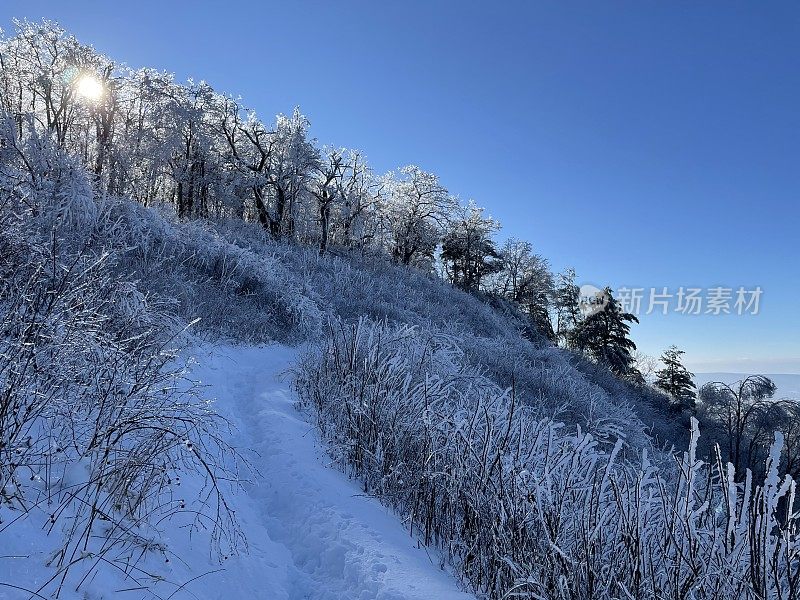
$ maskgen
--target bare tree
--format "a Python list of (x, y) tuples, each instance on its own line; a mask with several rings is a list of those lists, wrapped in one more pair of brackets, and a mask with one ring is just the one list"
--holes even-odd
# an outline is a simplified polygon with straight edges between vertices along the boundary
[(775, 404), (772, 400), (776, 387), (773, 381), (762, 375), (753, 375), (731, 385), (721, 382), (711, 382), (703, 385), (698, 394), (704, 417), (711, 419), (720, 424), (724, 432), (724, 438), (727, 445), (727, 460), (733, 463), (735, 469), (738, 473), (746, 466), (751, 467), (750, 455), (766, 433), (766, 416)]

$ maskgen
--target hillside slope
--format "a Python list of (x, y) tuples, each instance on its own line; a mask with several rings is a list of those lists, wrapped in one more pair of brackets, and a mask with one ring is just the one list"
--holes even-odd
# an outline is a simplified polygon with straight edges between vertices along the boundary
[[(124, 68), (47, 21), (17, 24), (14, 38), (0, 37), (0, 598), (14, 598), (385, 598), (463, 598), (434, 552), (482, 599), (701, 598), (710, 599), (795, 597), (800, 579), (800, 513), (794, 510), (800, 437), (730, 422), (743, 397), (722, 392), (690, 419), (691, 408), (632, 378), (628, 317), (612, 304), (584, 319), (573, 274), (557, 287), (547, 264), (525, 241), (496, 248), (496, 222), (448, 192), (436, 175), (411, 164), (383, 176), (371, 172), (362, 153), (318, 147), (300, 110), (264, 123), (239, 102), (201, 82), (180, 85), (168, 73)], [(274, 377), (292, 364), (293, 387), (309, 422), (294, 408), (288, 384)], [(571, 334), (561, 337), (574, 351), (555, 346), (551, 310)], [(786, 424), (798, 423), (800, 415), (781, 405)], [(79, 89), (88, 82), (95, 92), (90, 98)], [(749, 398), (771, 387), (762, 381)], [(422, 538), (427, 551), (402, 526)], [(715, 451), (714, 439), (731, 451)]]

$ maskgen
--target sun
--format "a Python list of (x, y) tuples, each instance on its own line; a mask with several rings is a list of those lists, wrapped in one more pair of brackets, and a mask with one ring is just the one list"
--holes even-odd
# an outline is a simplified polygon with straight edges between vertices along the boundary
[(100, 99), (105, 91), (102, 83), (98, 78), (90, 74), (84, 74), (76, 81), (76, 90), (78, 95), (92, 101), (96, 101)]

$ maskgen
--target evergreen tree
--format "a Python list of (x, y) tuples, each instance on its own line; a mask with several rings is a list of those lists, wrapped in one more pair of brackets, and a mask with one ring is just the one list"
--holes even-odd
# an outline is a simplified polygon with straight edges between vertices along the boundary
[(572, 333), (578, 326), (582, 319), (579, 302), (580, 290), (575, 283), (576, 274), (573, 268), (569, 268), (565, 272), (558, 274), (554, 295), (554, 301), (556, 317), (556, 329), (555, 334), (559, 343), (566, 347), (571, 347)]
[(656, 372), (655, 386), (671, 395), (674, 400), (675, 408), (694, 410), (696, 397), (695, 386), (692, 380), (693, 374), (688, 371), (681, 362), (681, 356), (685, 353), (673, 345), (663, 353), (660, 360), (664, 364), (664, 368)]
[(605, 301), (603, 308), (585, 318), (570, 334), (571, 345), (589, 356), (597, 362), (607, 365), (611, 371), (620, 376), (639, 381), (641, 377), (635, 368), (632, 352), (636, 349), (636, 345), (629, 337), (631, 322), (639, 322), (636, 316), (622, 311), (618, 302), (614, 299), (610, 288), (606, 287), (604, 291)]

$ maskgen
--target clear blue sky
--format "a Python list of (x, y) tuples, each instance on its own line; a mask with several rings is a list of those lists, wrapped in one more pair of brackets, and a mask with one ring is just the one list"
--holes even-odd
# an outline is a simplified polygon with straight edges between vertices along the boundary
[(3, 0), (0, 21), (7, 29), (13, 17), (50, 18), (117, 60), (206, 80), (220, 90), (240, 95), (265, 117), (300, 104), (320, 142), (362, 148), (379, 171), (412, 162), (437, 173), (452, 192), (475, 199), (504, 224), (503, 234), (529, 239), (556, 269), (574, 265), (581, 281), (618, 286), (760, 286), (764, 289), (760, 316), (643, 316), (633, 335), (643, 351), (656, 355), (673, 342), (686, 349), (688, 365), (699, 371), (800, 372), (798, 234), (800, 211), (800, 5), (796, 2), (439, 2), (435, 1), (225, 2), (114, 2)]

